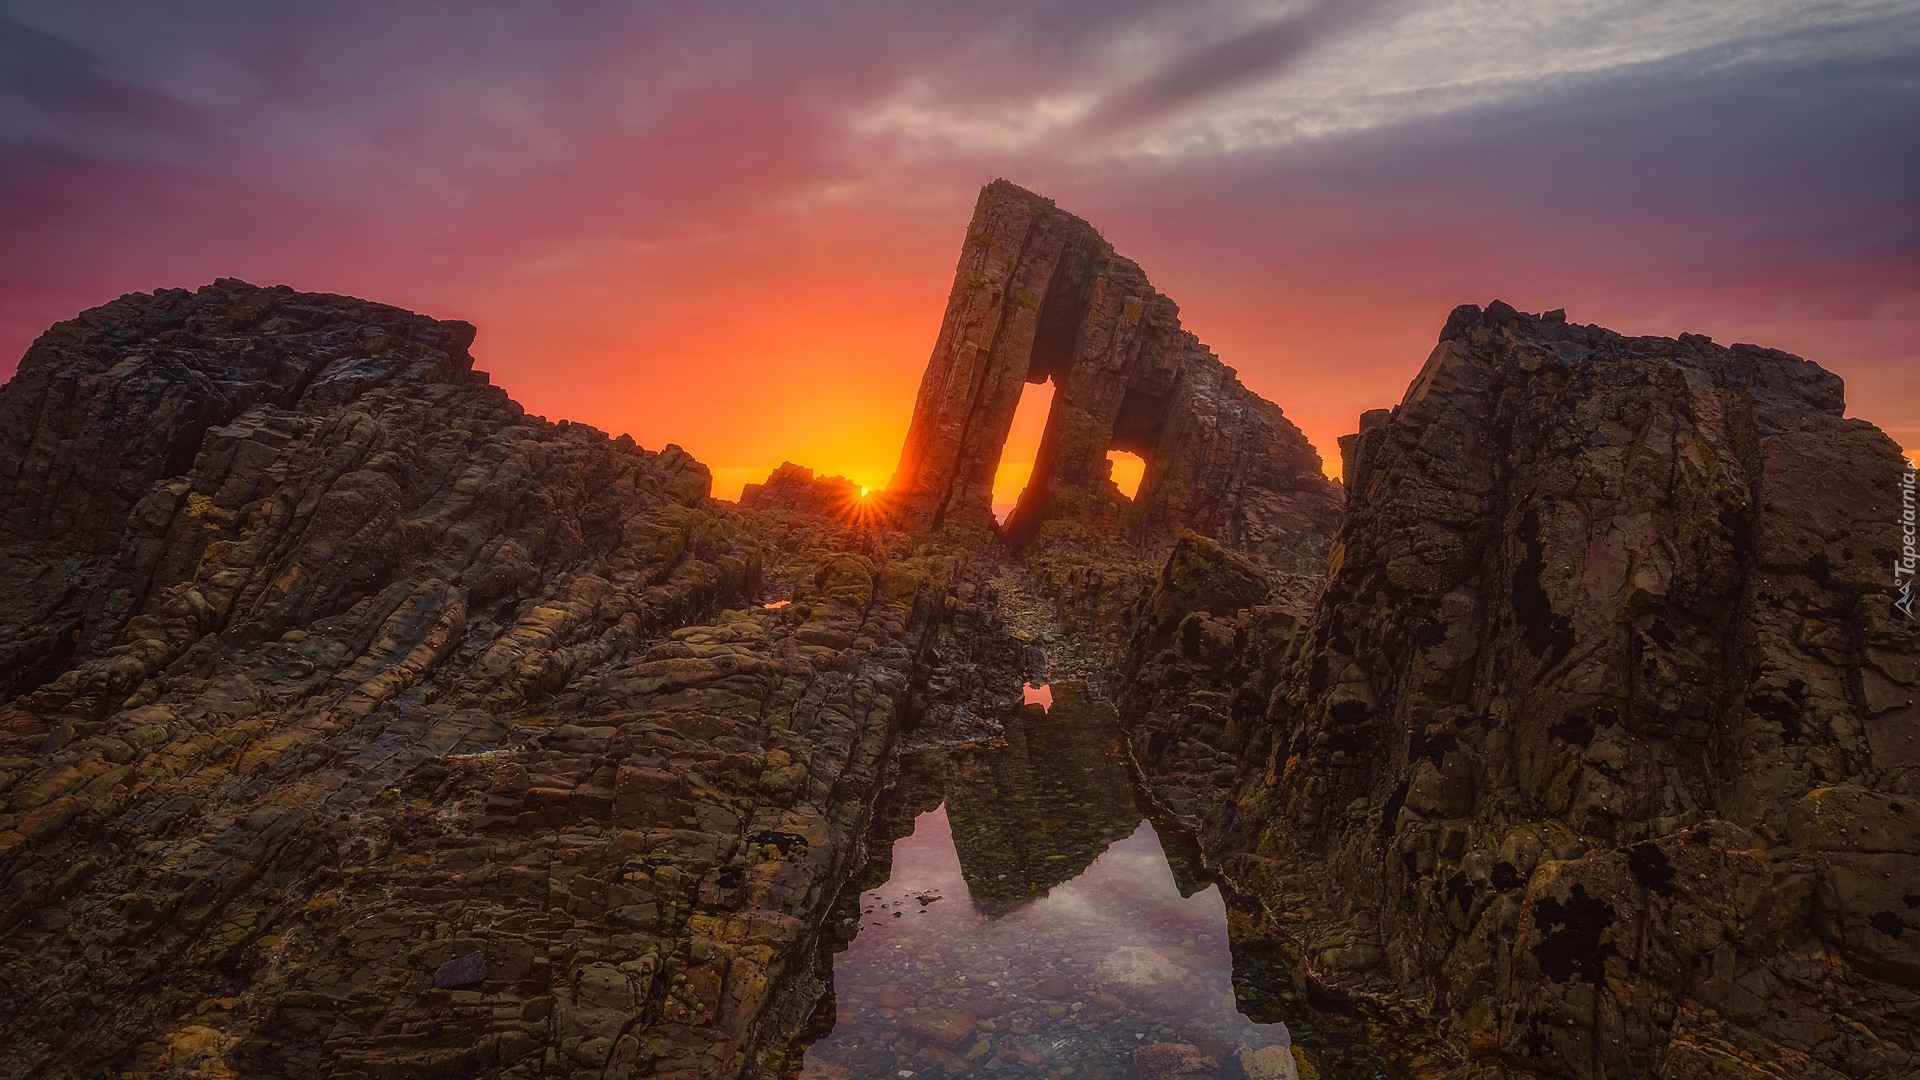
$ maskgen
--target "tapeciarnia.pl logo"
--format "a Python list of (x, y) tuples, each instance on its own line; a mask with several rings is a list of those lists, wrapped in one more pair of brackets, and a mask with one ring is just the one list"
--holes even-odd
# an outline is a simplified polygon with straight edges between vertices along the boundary
[(1894, 562), (1895, 607), (1911, 619), (1915, 618), (1913, 606), (1913, 587), (1916, 568), (1916, 476), (1914, 463), (1909, 459), (1901, 480), (1902, 511), (1900, 519), (1903, 537), (1902, 555)]

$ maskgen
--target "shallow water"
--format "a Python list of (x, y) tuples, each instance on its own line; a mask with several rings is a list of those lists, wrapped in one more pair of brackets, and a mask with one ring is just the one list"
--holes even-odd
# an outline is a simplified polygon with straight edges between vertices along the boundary
[[(1235, 957), (1228, 940), (1228, 910), (1218, 886), (1193, 879), (1178, 851), (1171, 861), (1158, 828), (1140, 809), (1127, 778), (1111, 709), (1069, 690), (1045, 713), (1030, 707), (1008, 723), (1005, 746), (940, 760), (909, 834), (893, 842), (888, 880), (859, 896), (857, 935), (834, 960), (832, 1030), (806, 1049), (804, 1076), (818, 1080), (849, 1078), (1032, 1077), (1133, 1078), (1137, 1049), (1156, 1043), (1188, 1044), (1216, 1064), (1200, 1076), (1242, 1077), (1241, 1053), (1291, 1044), (1287, 1024), (1249, 1020), (1236, 1000)], [(1248, 987), (1249, 963), (1242, 955), (1241, 1001), (1263, 996)], [(1269, 1009), (1250, 1008), (1265, 1019), (1278, 1020)]]

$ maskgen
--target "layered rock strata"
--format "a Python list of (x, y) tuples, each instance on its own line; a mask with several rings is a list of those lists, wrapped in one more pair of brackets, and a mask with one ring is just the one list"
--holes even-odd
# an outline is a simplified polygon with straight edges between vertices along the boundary
[[(1868, 423), (1844, 418), (1841, 380), (1797, 356), (1697, 337), (1634, 339), (1497, 304), (1456, 309), (1428, 363), (1397, 408), (1368, 414), (1344, 448), (1349, 510), (1326, 586), (1304, 628), (1264, 622), (1257, 592), (1156, 615), (1143, 630), (1134, 727), (1162, 740), (1147, 766), (1180, 774), (1182, 740), (1214, 734), (1247, 758), (1231, 791), (1198, 802), (1212, 854), (1242, 887), (1273, 902), (1316, 1000), (1350, 1004), (1440, 1039), (1415, 1072), (1464, 1077), (1907, 1077), (1920, 1068), (1920, 626), (1894, 606), (1904, 465), (1894, 444)], [(1166, 718), (1181, 707), (1220, 724), (1186, 728)]]
[[(1340, 492), (1322, 474), (1318, 454), (1277, 406), (1246, 389), (1217, 357), (1179, 324), (1177, 305), (1154, 289), (1137, 264), (1118, 255), (1092, 226), (1033, 193), (999, 180), (981, 190), (936, 344), (921, 384), (901, 461), (887, 492), (904, 527), (975, 535), (993, 531), (992, 486), (1018, 403), (1030, 384), (1052, 383), (1053, 399), (1032, 477), (1003, 532), (1018, 548), (1054, 521), (1077, 540), (1119, 538), (1135, 545), (1160, 543), (1189, 528), (1260, 554), (1279, 567), (1317, 573), (1340, 514)], [(1130, 501), (1111, 480), (1110, 449), (1138, 453), (1146, 462), (1144, 478)]]
[[(348, 299), (223, 281), (201, 290), (129, 296), (51, 329), (0, 395), (0, 674), (11, 702), (0, 709), (0, 1075), (732, 1076), (799, 1022), (818, 924), (853, 865), (857, 841), (945, 610), (951, 562), (839, 551), (829, 528), (732, 512), (709, 500), (707, 470), (673, 447), (656, 454), (589, 428), (530, 417), (471, 367), (472, 328)], [(764, 568), (790, 603), (770, 611), (759, 602)]]

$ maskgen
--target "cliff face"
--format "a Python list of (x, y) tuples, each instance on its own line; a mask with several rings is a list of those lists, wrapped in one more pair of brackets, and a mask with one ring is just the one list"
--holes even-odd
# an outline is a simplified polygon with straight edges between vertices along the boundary
[(1212, 702), (1246, 760), (1232, 793), (1213, 806), (1209, 844), (1234, 877), (1279, 905), (1303, 966), (1326, 998), (1350, 993), (1385, 1014), (1440, 1026), (1457, 1076), (1912, 1076), (1920, 1065), (1920, 709), (1920, 626), (1894, 606), (1904, 466), (1894, 445), (1869, 423), (1844, 419), (1841, 382), (1815, 365), (1779, 352), (1694, 338), (1634, 339), (1496, 305), (1455, 311), (1431, 357), (1397, 409), (1370, 413), (1345, 447), (1349, 510), (1323, 594), (1302, 629), (1285, 620), (1262, 630), (1257, 596), (1197, 610), (1179, 640), (1143, 638), (1133, 722), (1169, 745), (1153, 759), (1163, 784), (1179, 780), (1177, 709)]
[[(1032, 478), (1006, 525), (1005, 536), (1021, 547), (1051, 521), (1069, 524), (1078, 535), (1155, 543), (1190, 528), (1262, 554), (1280, 568), (1317, 571), (1340, 514), (1339, 490), (1322, 476), (1318, 454), (1277, 406), (1254, 394), (1178, 321), (1177, 305), (1154, 290), (1137, 264), (1118, 255), (1090, 224), (1009, 183), (998, 180), (983, 189), (971, 221), (940, 332), (919, 392), (905, 447), (888, 493), (907, 528), (981, 533), (993, 529), (991, 487), (1023, 388), (1051, 382), (1054, 396)], [(1133, 499), (1125, 499), (1111, 480), (1110, 449), (1136, 453), (1146, 460), (1146, 473)]]
[(846, 554), (789, 520), (778, 526), (779, 573), (793, 604), (763, 610), (761, 520), (713, 505), (706, 470), (674, 447), (655, 454), (588, 428), (533, 419), (471, 368), (472, 328), (348, 299), (221, 282), (201, 290), (130, 296), (55, 327), (34, 346), (0, 401), (0, 737), (0, 1075), (475, 1075), (730, 1075), (799, 1019), (817, 924), (850, 866), (888, 751), (944, 607), (946, 564)]

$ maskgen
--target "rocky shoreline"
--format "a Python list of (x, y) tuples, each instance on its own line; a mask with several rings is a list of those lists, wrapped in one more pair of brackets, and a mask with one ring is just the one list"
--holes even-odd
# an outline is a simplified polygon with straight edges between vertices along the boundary
[[(479, 1071), (710, 1076), (738, 1072), (806, 1011), (780, 991), (808, 963), (822, 908), (845, 881), (895, 739), (919, 705), (961, 558), (860, 553), (817, 517), (736, 512), (709, 500), (706, 470), (672, 447), (656, 455), (588, 428), (530, 418), (470, 367), (471, 329), (349, 300), (222, 282), (202, 290), (128, 298), (50, 331), (4, 390), (8, 673), (28, 683), (0, 715), (4, 1074), (470, 1075)], [(154, 444), (199, 448), (179, 474)], [(788, 603), (764, 607), (770, 579)]]
[[(1083, 681), (1114, 704), (1144, 791), (1196, 837), (1205, 864), (1247, 902), (1234, 931), (1248, 995), (1284, 979), (1306, 1014), (1374, 1039), (1403, 1075), (1463, 1079), (1909, 1075), (1920, 1069), (1919, 630), (1894, 610), (1885, 568), (1897, 550), (1898, 449), (1870, 424), (1846, 418), (1839, 380), (1803, 359), (1749, 346), (1621, 335), (1500, 304), (1456, 309), (1399, 407), (1363, 416), (1335, 485), (1296, 428), (1179, 325), (1176, 308), (1086, 223), (1003, 181), (983, 190), (893, 490), (864, 500), (848, 482), (787, 464), (735, 506), (711, 498), (708, 471), (683, 452), (528, 415), (472, 365), (473, 328), (354, 299), (236, 282), (125, 297), (48, 330), (0, 396), (0, 1076), (721, 1076), (790, 1074), (849, 892), (927, 787), (900, 763), (1005, 738), (1025, 680)], [(1005, 531), (992, 525), (987, 487), (1023, 384), (1058, 387), (1034, 482)], [(1122, 497), (1103, 464), (1116, 446), (1148, 460), (1137, 499)]]

